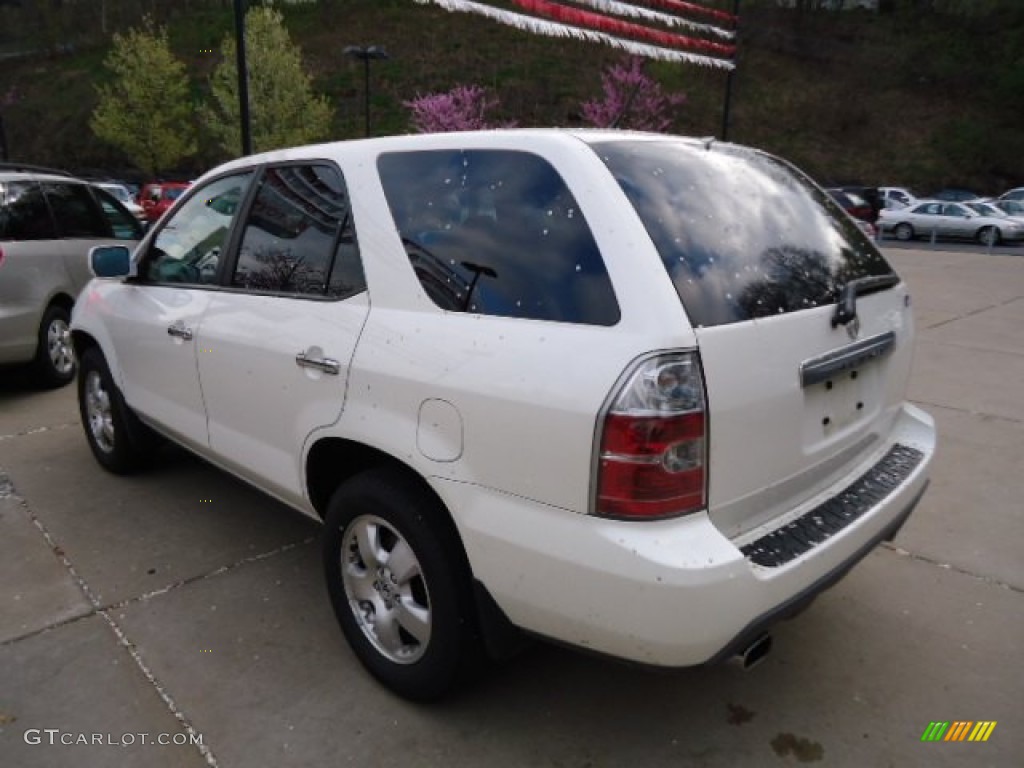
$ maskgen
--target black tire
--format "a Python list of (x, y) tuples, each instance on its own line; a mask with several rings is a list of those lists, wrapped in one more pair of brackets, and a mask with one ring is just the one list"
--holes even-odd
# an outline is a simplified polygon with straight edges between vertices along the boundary
[(894, 233), (897, 239), (901, 241), (909, 241), (913, 239), (915, 235), (913, 227), (909, 224), (904, 222), (897, 225), (894, 229)]
[(51, 305), (45, 311), (38, 330), (37, 349), (32, 365), (33, 380), (41, 387), (54, 388), (66, 385), (75, 377), (77, 366), (71, 340), (70, 325), (70, 313), (63, 306)]
[(988, 246), (995, 246), (999, 244), (1001, 240), (1001, 234), (998, 228), (994, 226), (984, 226), (977, 233), (977, 240), (982, 244)]
[(127, 474), (147, 466), (159, 441), (157, 437), (128, 407), (113, 380), (105, 359), (99, 348), (91, 347), (81, 357), (78, 385), (79, 410), (87, 441), (97, 461), (107, 470), (116, 474)]
[(476, 667), (481, 657), (468, 564), (454, 528), (440, 502), (411, 475), (389, 469), (373, 469), (345, 482), (331, 497), (325, 521), (323, 557), (327, 587), (337, 619), (353, 651), (365, 668), (381, 683), (399, 695), (417, 701), (434, 700), (449, 692), (468, 671)]

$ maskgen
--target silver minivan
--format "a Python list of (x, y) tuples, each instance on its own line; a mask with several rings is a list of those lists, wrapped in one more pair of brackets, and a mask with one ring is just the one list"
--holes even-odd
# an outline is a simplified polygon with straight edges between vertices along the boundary
[(86, 259), (92, 246), (120, 243), (132, 245), (143, 236), (141, 224), (110, 193), (63, 173), (20, 165), (0, 164), (0, 367), (29, 365), (35, 381), (42, 386), (61, 386), (74, 379), (76, 364), (69, 331), (70, 313), (79, 292), (91, 276)]

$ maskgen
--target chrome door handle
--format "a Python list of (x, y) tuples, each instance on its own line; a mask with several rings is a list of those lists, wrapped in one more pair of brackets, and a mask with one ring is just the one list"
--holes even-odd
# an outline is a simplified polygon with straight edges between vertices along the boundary
[(169, 336), (180, 338), (187, 341), (191, 340), (193, 336), (192, 330), (179, 324), (178, 324), (167, 327), (167, 332)]
[(302, 367), (313, 368), (332, 375), (338, 375), (340, 371), (340, 365), (338, 361), (330, 358), (324, 358), (308, 357), (305, 352), (301, 352), (296, 355), (296, 364)]

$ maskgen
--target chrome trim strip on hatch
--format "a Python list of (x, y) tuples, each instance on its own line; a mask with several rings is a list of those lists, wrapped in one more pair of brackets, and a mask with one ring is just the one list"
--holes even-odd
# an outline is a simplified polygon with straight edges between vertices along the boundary
[(888, 331), (815, 358), (803, 361), (800, 365), (801, 386), (805, 388), (829, 379), (845, 371), (853, 369), (868, 361), (882, 356), (890, 352), (895, 345), (896, 337), (895, 332)]

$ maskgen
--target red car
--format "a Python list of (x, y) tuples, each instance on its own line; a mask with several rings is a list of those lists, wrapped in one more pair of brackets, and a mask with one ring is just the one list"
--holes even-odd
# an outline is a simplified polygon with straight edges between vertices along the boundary
[(858, 195), (843, 189), (829, 188), (827, 191), (839, 204), (848, 213), (855, 218), (872, 223), (877, 217), (875, 212), (867, 201)]
[(142, 209), (142, 218), (149, 223), (154, 223), (190, 185), (185, 182), (156, 182), (143, 185), (137, 200)]

